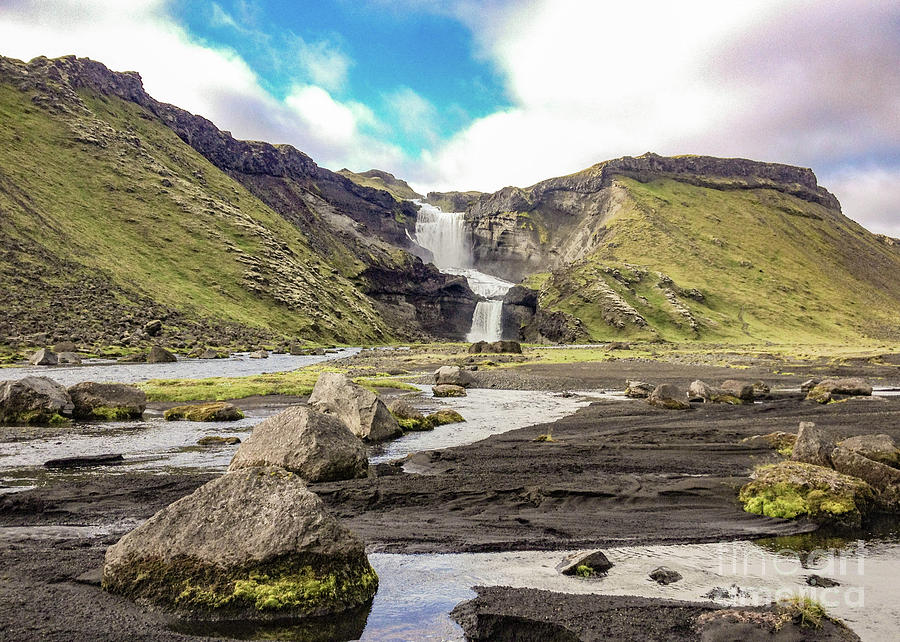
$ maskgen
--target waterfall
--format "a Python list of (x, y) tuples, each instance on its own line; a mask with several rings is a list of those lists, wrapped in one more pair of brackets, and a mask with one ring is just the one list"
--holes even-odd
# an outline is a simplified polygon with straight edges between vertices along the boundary
[(440, 208), (415, 200), (416, 204), (420, 205), (416, 225), (416, 239), (419, 244), (433, 253), (435, 266), (445, 273), (465, 276), (471, 289), (478, 295), (489, 300), (477, 302), (470, 330), (466, 338), (468, 342), (485, 341), (499, 341), (502, 337), (502, 299), (514, 284), (471, 268), (473, 262), (471, 245), (465, 227), (464, 212), (444, 213)]
[(472, 264), (471, 246), (467, 238), (465, 227), (464, 212), (447, 213), (434, 206), (418, 201), (413, 201), (420, 205), (416, 223), (416, 235), (418, 243), (431, 251), (434, 255), (434, 264), (440, 270), (454, 269), (458, 270), (468, 268)]

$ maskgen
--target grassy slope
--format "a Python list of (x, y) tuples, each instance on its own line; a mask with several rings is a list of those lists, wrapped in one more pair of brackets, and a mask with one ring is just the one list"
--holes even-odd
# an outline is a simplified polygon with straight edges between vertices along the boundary
[[(631, 197), (607, 222), (608, 234), (603, 245), (585, 260), (552, 275), (535, 275), (530, 283), (542, 287), (542, 305), (570, 313), (584, 320), (593, 339), (658, 336), (670, 340), (702, 339), (741, 342), (765, 341), (813, 343), (858, 341), (862, 336), (895, 338), (900, 326), (900, 287), (893, 275), (900, 273), (900, 261), (869, 233), (855, 223), (824, 208), (772, 190), (716, 190), (665, 179), (644, 183), (621, 177)], [(596, 283), (602, 279), (648, 320), (651, 330), (629, 325), (619, 331), (604, 321), (597, 305)], [(704, 302), (678, 296), (701, 325), (696, 333), (666, 299), (656, 272), (665, 272), (680, 289), (696, 288), (704, 294)], [(620, 278), (615, 278), (603, 269), (618, 269)]]
[[(182, 142), (173, 132), (136, 105), (113, 98), (81, 96), (92, 112), (52, 116), (31, 104), (30, 96), (0, 83), (0, 179), (14, 189), (0, 189), (0, 207), (8, 218), (3, 235), (30, 239), (62, 258), (108, 273), (118, 285), (197, 316), (213, 317), (303, 338), (354, 342), (385, 338), (388, 334), (368, 302), (349, 282), (332, 274), (332, 267), (315, 255), (300, 232)], [(250, 292), (244, 279), (248, 259), (275, 256), (258, 270), (272, 283), (284, 277), (294, 305), (285, 305), (264, 294)]]
[(411, 200), (423, 197), (414, 191), (405, 181), (400, 180), (392, 181), (386, 180), (380, 176), (374, 175), (369, 176), (344, 169), (337, 173), (339, 173), (359, 185), (387, 191), (398, 201), (405, 200)]

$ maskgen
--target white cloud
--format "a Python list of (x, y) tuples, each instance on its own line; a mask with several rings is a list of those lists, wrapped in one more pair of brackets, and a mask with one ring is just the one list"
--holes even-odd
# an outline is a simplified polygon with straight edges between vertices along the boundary
[(841, 202), (843, 212), (871, 231), (885, 234), (895, 237), (900, 237), (900, 168), (852, 168), (838, 171), (832, 175), (824, 177), (823, 181)]
[(334, 45), (325, 40), (314, 42), (308, 42), (297, 35), (295, 42), (298, 62), (311, 82), (332, 91), (340, 90), (345, 84), (348, 72), (352, 64), (351, 59)]
[(388, 107), (399, 129), (412, 138), (430, 146), (436, 144), (438, 140), (437, 109), (432, 103), (409, 87), (399, 87), (385, 96)]
[(0, 5), (0, 54), (27, 60), (40, 55), (52, 57), (71, 54), (93, 58), (116, 70), (139, 70), (147, 91), (156, 98), (204, 116), (241, 138), (291, 143), (325, 166), (380, 164), (387, 167), (400, 164), (401, 151), (389, 144), (375, 140), (361, 131), (361, 126), (376, 124), (370, 109), (354, 103), (340, 104), (323, 88), (311, 85), (300, 88), (283, 101), (269, 94), (248, 64), (233, 50), (196, 43), (168, 14), (168, 0), (98, 0), (88, 3), (77, 0), (18, 0), (12, 4)]

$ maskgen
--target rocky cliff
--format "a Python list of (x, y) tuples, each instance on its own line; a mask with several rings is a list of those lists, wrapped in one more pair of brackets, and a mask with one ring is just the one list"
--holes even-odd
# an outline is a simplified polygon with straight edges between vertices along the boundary
[(377, 169), (372, 169), (359, 173), (343, 168), (338, 173), (357, 184), (385, 191), (392, 195), (397, 201), (420, 199), (425, 198), (413, 190), (406, 181), (396, 178), (393, 174)]
[[(0, 104), (4, 125), (0, 134), (0, 240), (3, 244), (2, 285), (15, 294), (16, 312), (5, 317), (0, 339), (80, 334), (87, 343), (127, 343), (141, 340), (140, 327), (146, 315), (166, 317), (174, 343), (190, 344), (233, 336), (255, 342), (293, 337), (314, 341), (382, 341), (394, 337), (461, 336), (454, 314), (442, 317), (454, 304), (475, 299), (467, 287), (407, 254), (417, 209), (383, 191), (361, 185), (319, 166), (292, 146), (237, 140), (205, 119), (151, 98), (144, 90), (138, 73), (116, 73), (91, 60), (66, 57), (58, 59), (39, 58), (27, 63), (0, 57)], [(104, 315), (90, 308), (103, 299), (91, 297), (83, 309), (57, 309), (42, 297), (41, 273), (64, 275), (52, 284), (75, 292), (81, 279), (66, 278), (79, 272), (107, 285), (111, 319), (120, 320), (88, 333), (77, 321)], [(386, 285), (393, 281), (409, 283), (402, 291)], [(21, 267), (31, 263), (37, 268), (26, 274)]]
[[(698, 156), (665, 157), (649, 154), (603, 162), (578, 173), (541, 182), (529, 188), (508, 187), (472, 201), (465, 213), (472, 235), (477, 269), (537, 288), (545, 324), (551, 311), (560, 314), (547, 329), (551, 334), (599, 340), (620, 337), (692, 339), (839, 341), (858, 336), (893, 337), (900, 335), (900, 283), (890, 275), (900, 273), (899, 255), (889, 239), (873, 235), (843, 215), (837, 199), (818, 184), (812, 170), (779, 164)], [(522, 338), (534, 330), (519, 308), (514, 308)]]

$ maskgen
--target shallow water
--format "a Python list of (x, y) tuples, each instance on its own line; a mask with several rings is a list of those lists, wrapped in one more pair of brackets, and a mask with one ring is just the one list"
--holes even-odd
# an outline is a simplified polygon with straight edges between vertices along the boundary
[(417, 386), (423, 390), (423, 397), (410, 397), (409, 404), (427, 414), (446, 407), (455, 410), (465, 418), (465, 422), (440, 426), (431, 431), (414, 432), (392, 441), (370, 447), (370, 463), (374, 464), (401, 458), (415, 452), (445, 448), (472, 443), (493, 435), (540, 423), (550, 422), (571, 414), (599, 398), (598, 394), (587, 391), (568, 397), (553, 392), (484, 389), (467, 389), (467, 397), (447, 398), (433, 398), (430, 386)]
[(251, 359), (244, 353), (238, 353), (224, 359), (181, 359), (177, 362), (152, 364), (142, 363), (128, 364), (99, 360), (87, 360), (83, 365), (37, 366), (14, 367), (0, 369), (0, 380), (15, 380), (30, 376), (41, 376), (48, 377), (66, 386), (70, 386), (83, 381), (133, 383), (156, 379), (184, 378), (233, 377), (289, 371), (322, 362), (351, 356), (359, 352), (361, 348), (341, 348), (334, 353), (321, 356), (296, 356), (288, 354), (272, 354), (266, 359)]

